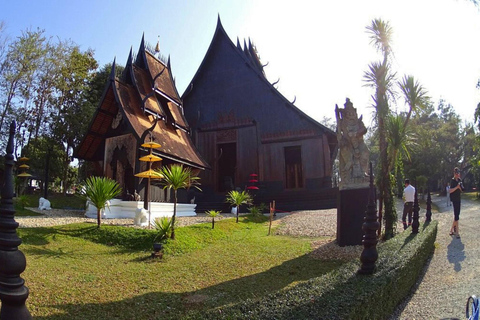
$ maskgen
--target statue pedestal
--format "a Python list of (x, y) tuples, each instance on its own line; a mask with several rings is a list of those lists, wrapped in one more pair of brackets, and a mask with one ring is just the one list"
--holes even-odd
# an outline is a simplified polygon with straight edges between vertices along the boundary
[(361, 245), (364, 233), (362, 229), (369, 198), (369, 187), (364, 188), (354, 189), (339, 190), (337, 201), (337, 242), (339, 246)]

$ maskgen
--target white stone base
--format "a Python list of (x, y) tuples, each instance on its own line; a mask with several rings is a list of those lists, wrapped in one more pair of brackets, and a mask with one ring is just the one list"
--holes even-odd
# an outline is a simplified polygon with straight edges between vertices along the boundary
[[(144, 205), (144, 201), (124, 201), (116, 199), (111, 199), (109, 204), (102, 213), (102, 218), (106, 219), (127, 218), (135, 219), (137, 209), (141, 209)], [(151, 212), (150, 217), (152, 224), (155, 218), (164, 217), (173, 217), (173, 203), (151, 202), (150, 205)], [(196, 216), (195, 207), (196, 209), (196, 204), (192, 204), (178, 203), (176, 215), (177, 217)], [(97, 218), (97, 208), (87, 200), (87, 208), (85, 214), (86, 217), (91, 218)]]

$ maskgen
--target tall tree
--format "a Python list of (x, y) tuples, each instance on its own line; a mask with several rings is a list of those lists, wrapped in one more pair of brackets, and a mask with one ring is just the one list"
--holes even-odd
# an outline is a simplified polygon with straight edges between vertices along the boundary
[(4, 123), (8, 122), (9, 118), (16, 114), (19, 107), (23, 105), (26, 106), (30, 99), (32, 92), (31, 90), (35, 72), (37, 71), (42, 59), (46, 52), (45, 46), (47, 41), (44, 35), (44, 30), (37, 29), (36, 31), (27, 30), (8, 46), (7, 52), (3, 61), (0, 76), (0, 93), (3, 97), (0, 112), (0, 132), (4, 131)]
[(402, 92), (405, 103), (409, 106), (409, 110), (405, 119), (404, 128), (406, 128), (411, 117), (412, 113), (419, 112), (417, 111), (423, 110), (430, 101), (427, 92), (423, 86), (410, 75), (405, 75), (403, 79), (398, 84)]
[(429, 183), (433, 188), (438, 187), (443, 190), (444, 186), (451, 178), (452, 167), (461, 166), (465, 154), (463, 150), (464, 140), (464, 136), (462, 133), (461, 120), (458, 114), (456, 114), (452, 106), (441, 99), (436, 108), (432, 105), (427, 106), (422, 114), (412, 119), (409, 127), (413, 135), (418, 137), (411, 151), (411, 162), (404, 162), (405, 172), (408, 174), (409, 178), (414, 180), (417, 176), (423, 175), (429, 178)]
[(65, 54), (65, 60), (63, 60), (60, 70), (60, 76), (57, 82), (55, 95), (52, 103), (55, 110), (53, 114), (51, 123), (53, 134), (57, 141), (65, 146), (65, 153), (63, 173), (63, 181), (67, 180), (68, 167), (71, 162), (71, 157), (74, 149), (82, 137), (81, 134), (85, 131), (84, 127), (88, 125), (91, 112), (85, 112), (84, 107), (86, 103), (84, 94), (88, 87), (89, 81), (94, 77), (94, 73), (98, 65), (91, 50), (82, 53), (79, 46), (70, 42), (64, 42), (59, 45), (61, 45)]
[(385, 209), (385, 239), (393, 238), (396, 215), (395, 207), (393, 201), (387, 151), (386, 127), (385, 122), (390, 112), (389, 99), (393, 94), (393, 86), (395, 74), (392, 73), (389, 58), (392, 52), (391, 45), (392, 29), (388, 23), (380, 19), (375, 19), (367, 29), (370, 34), (371, 43), (383, 56), (382, 61), (374, 62), (369, 65), (369, 69), (365, 74), (366, 85), (375, 88), (375, 93), (373, 99), (376, 112), (375, 117), (378, 129), (379, 147), (380, 156), (377, 168), (378, 172), (376, 182), (379, 189), (379, 201), (380, 205), (379, 212), (379, 221), (382, 222), (382, 205)]

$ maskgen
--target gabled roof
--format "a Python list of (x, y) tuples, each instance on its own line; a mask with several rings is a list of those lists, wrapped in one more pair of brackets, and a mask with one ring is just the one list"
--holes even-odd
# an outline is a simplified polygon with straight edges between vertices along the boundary
[(189, 135), (189, 128), (183, 114), (180, 98), (173, 82), (169, 68), (145, 49), (143, 37), (142, 42), (134, 64), (131, 51), (129, 56), (123, 77), (124, 81), (115, 78), (115, 61), (112, 66), (112, 71), (101, 100), (85, 137), (80, 144), (76, 151), (76, 157), (87, 160), (99, 160), (94, 158), (98, 150), (102, 147), (115, 117), (119, 114), (137, 140), (139, 146), (145, 141), (139, 141), (147, 129), (151, 128), (156, 118), (159, 120), (152, 133), (155, 142), (161, 143), (162, 147), (154, 151), (160, 156), (201, 169), (210, 167), (196, 149)]
[(218, 17), (216, 30), (209, 47), (197, 71), (191, 81), (190, 84), (182, 95), (182, 101), (186, 98), (191, 91), (191, 88), (195, 87), (195, 82), (206, 66), (208, 58), (213, 53), (214, 47), (214, 43), (221, 37), (227, 40), (232, 49), (244, 60), (246, 64), (250, 66), (253, 71), (258, 74), (260, 79), (270, 88), (272, 92), (285, 102), (291, 109), (302, 117), (321, 129), (332, 138), (336, 138), (336, 134), (330, 129), (315, 120), (298, 108), (290, 101), (285, 98), (268, 80), (265, 75), (264, 71), (257, 52), (250, 40), (248, 46), (246, 41), (244, 41), (244, 48), (241, 47), (240, 42), (237, 37), (237, 45), (234, 44), (228, 36), (221, 22), (220, 17)]

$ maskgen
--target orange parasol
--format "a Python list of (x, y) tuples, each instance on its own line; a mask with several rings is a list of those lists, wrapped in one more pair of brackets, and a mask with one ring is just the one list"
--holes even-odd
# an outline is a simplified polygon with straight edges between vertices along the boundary
[(22, 173), (17, 175), (19, 177), (31, 177), (32, 175), (25, 172)]
[(153, 162), (160, 161), (163, 159), (155, 155), (151, 154), (148, 155), (144, 156), (138, 159), (141, 161), (148, 162)]
[(157, 148), (161, 147), (161, 145), (155, 142), (151, 141), (149, 142), (144, 143), (140, 146), (144, 147), (149, 148)]
[(135, 174), (136, 177), (145, 178), (155, 179), (159, 179), (163, 178), (163, 175), (160, 173), (154, 170), (150, 169), (150, 170), (145, 171)]

